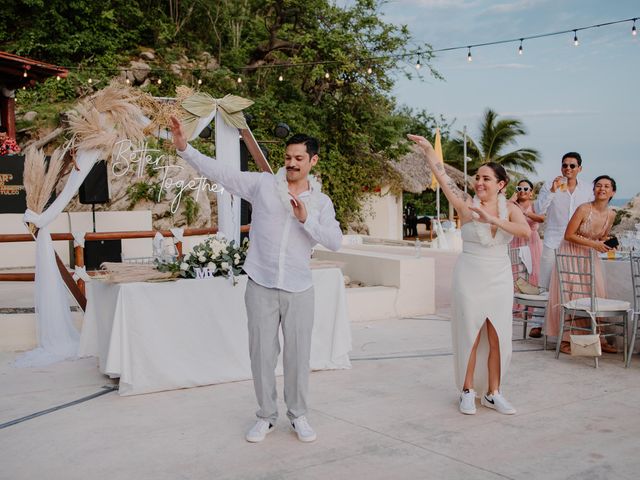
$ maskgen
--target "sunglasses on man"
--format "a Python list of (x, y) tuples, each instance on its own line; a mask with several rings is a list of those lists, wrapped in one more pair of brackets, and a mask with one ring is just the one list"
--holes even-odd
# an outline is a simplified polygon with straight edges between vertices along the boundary
[(578, 165), (576, 164), (562, 164), (562, 169), (566, 169), (569, 168), (573, 170), (574, 169), (578, 167)]
[(528, 192), (530, 189), (530, 187), (526, 186), (517, 186), (516, 189), (516, 191), (521, 192)]

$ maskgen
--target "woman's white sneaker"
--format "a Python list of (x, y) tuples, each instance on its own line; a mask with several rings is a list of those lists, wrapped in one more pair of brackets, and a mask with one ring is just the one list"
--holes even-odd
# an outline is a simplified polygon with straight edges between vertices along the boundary
[(303, 442), (311, 442), (315, 441), (317, 437), (315, 432), (309, 424), (305, 416), (301, 416), (292, 420), (291, 424), (293, 428), (296, 433), (299, 440)]
[(481, 404), (484, 406), (495, 410), (502, 414), (509, 415), (515, 414), (517, 412), (506, 399), (499, 393), (492, 394), (484, 394), (481, 399)]
[(260, 442), (265, 439), (266, 435), (274, 430), (275, 427), (268, 421), (262, 419), (258, 419), (254, 425), (247, 433), (245, 437), (247, 441), (252, 443), (256, 443)]
[(469, 390), (464, 390), (461, 392), (460, 399), (459, 409), (461, 413), (468, 415), (472, 415), (476, 413), (476, 407), (475, 403), (476, 393), (473, 389)]

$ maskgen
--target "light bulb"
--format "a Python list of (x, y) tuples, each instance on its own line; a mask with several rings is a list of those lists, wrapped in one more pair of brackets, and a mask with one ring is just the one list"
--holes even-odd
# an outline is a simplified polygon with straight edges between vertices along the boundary
[(57, 75), (56, 78), (57, 81), (60, 81), (61, 78), (60, 75)]
[(92, 78), (89, 78), (88, 81), (89, 84), (92, 84), (93, 82)]
[(283, 77), (284, 76), (280, 75), (279, 74), (278, 81), (282, 82), (283, 81)]
[(25, 79), (28, 75), (26, 70), (25, 69), (23, 73), (23, 77), (25, 77)]
[(635, 24), (635, 20), (634, 20), (631, 33), (632, 33), (632, 36), (637, 36), (637, 32)]
[(128, 86), (130, 83), (129, 77), (128, 79), (127, 77), (125, 81)]
[(239, 77), (238, 76), (237, 81), (238, 84), (242, 83), (242, 79), (243, 78)]
[(415, 67), (418, 71), (421, 67), (421, 63), (419, 58), (415, 66)]
[(330, 74), (328, 73), (329, 72), (325, 73), (325, 78), (328, 79), (330, 78)]
[(162, 80), (160, 79), (159, 80), (158, 78), (157, 83), (159, 86), (162, 82)]
[(579, 41), (577, 35), (577, 31), (574, 31), (574, 38), (573, 43), (574, 41), (574, 46), (579, 46)]
[(372, 69), (370, 66), (367, 70), (368, 75), (369, 74), (372, 74)]
[(472, 60), (472, 55), (470, 49), (470, 48), (469, 46), (467, 58), (468, 62), (472, 62), (473, 58)]
[(518, 49), (518, 54), (521, 55), (523, 54), (523, 50), (522, 39), (520, 41), (520, 45)]
[(198, 85), (201, 85), (202, 83), (202, 79), (198, 79)]

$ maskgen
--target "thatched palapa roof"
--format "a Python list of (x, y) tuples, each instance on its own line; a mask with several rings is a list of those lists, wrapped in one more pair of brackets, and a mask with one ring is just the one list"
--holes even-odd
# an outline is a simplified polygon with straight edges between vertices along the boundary
[[(429, 188), (431, 184), (431, 170), (420, 147), (412, 144), (410, 152), (400, 158), (399, 160), (390, 162), (391, 166), (401, 175), (403, 190), (412, 193), (420, 193)], [(464, 188), (464, 173), (456, 168), (446, 164), (446, 159), (444, 166), (447, 173), (456, 183), (460, 188)], [(471, 177), (467, 176), (467, 186), (472, 188)]]

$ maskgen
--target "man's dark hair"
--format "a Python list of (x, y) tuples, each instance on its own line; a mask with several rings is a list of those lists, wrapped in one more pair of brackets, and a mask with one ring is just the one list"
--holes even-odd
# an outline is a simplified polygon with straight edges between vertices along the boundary
[(7, 133), (7, 128), (3, 126), (0, 126), (0, 133)]
[(578, 166), (581, 166), (582, 162), (582, 159), (580, 154), (576, 152), (568, 152), (563, 155), (562, 160), (563, 161), (567, 158), (573, 158), (577, 160)]
[(304, 144), (308, 153), (310, 158), (318, 154), (319, 148), (319, 143), (317, 139), (313, 137), (309, 136), (305, 134), (295, 134), (287, 140), (286, 145), (287, 146), (294, 144)]

